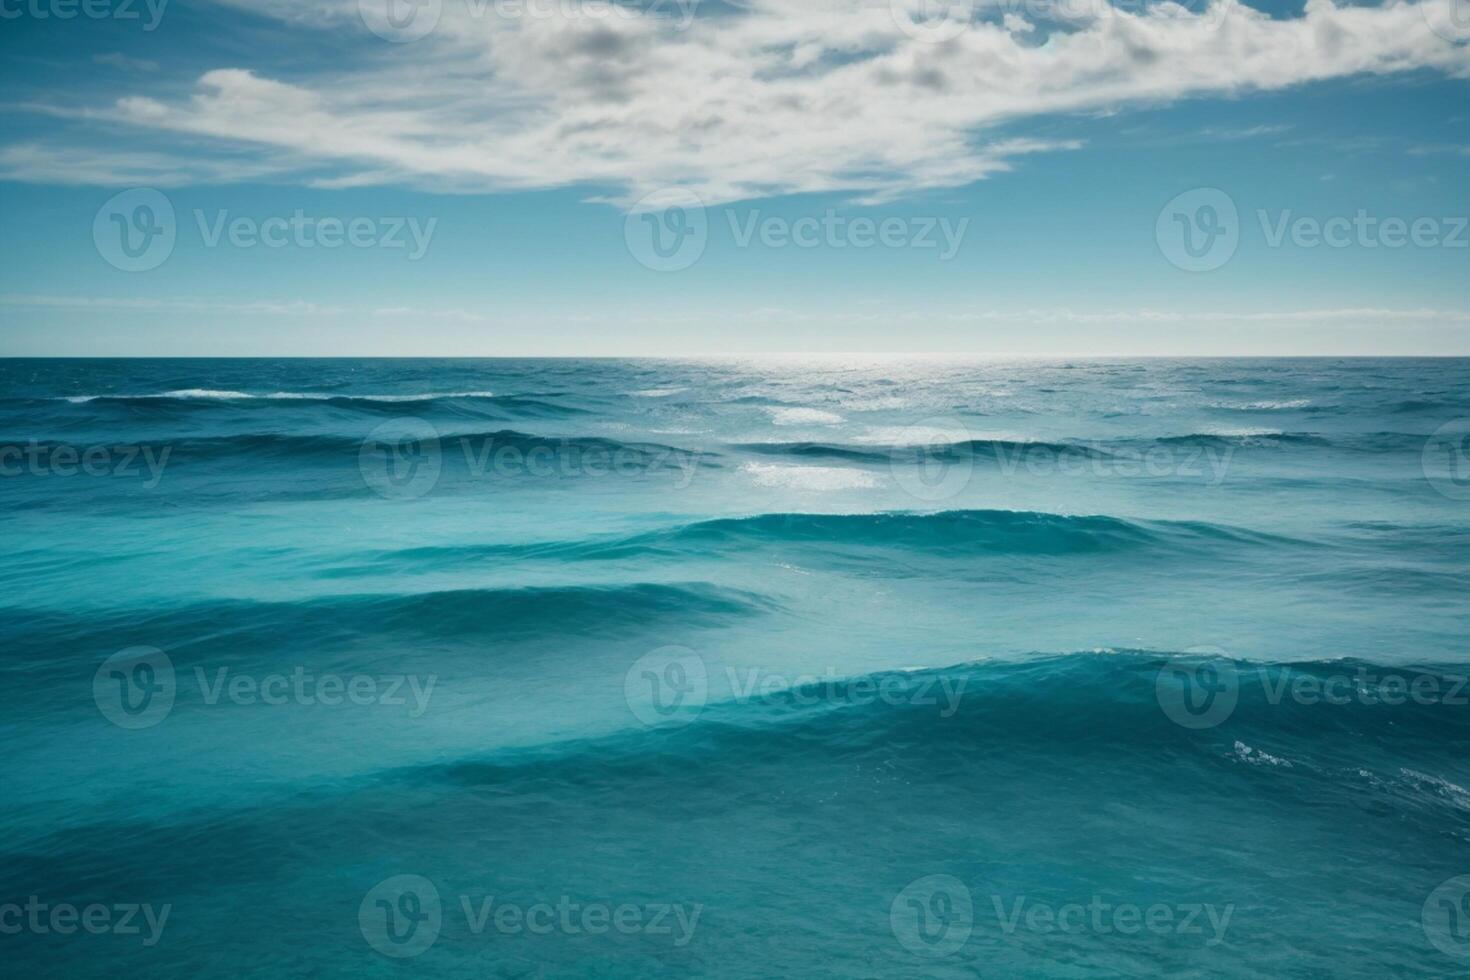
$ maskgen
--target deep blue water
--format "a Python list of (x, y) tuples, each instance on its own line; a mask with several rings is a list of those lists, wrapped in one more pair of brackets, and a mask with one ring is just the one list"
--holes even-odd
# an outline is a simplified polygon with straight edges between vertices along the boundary
[(527, 360), (0, 360), (0, 673), (5, 685), (0, 941), (18, 976), (779, 977), (1460, 976), (1470, 969), (1470, 614), (1470, 360), (914, 360), (835, 358), (707, 361)]

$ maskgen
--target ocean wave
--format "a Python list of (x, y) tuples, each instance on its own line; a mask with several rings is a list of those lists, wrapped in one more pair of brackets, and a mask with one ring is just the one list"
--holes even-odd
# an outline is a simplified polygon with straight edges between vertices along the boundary
[(882, 512), (863, 514), (818, 514), (778, 513), (706, 520), (655, 531), (593, 539), (533, 542), (520, 544), (468, 543), (373, 552), (322, 572), (327, 577), (366, 577), (380, 574), (386, 568), (403, 575), (464, 567), (466, 563), (527, 561), (568, 562), (627, 561), (640, 558), (716, 560), (747, 557), (753, 548), (802, 544), (810, 549), (809, 559), (816, 562), (821, 549), (866, 549), (887, 560), (913, 554), (972, 557), (986, 554), (1014, 556), (1083, 554), (1149, 548), (1210, 550), (1227, 545), (1267, 547), (1309, 546), (1294, 539), (1205, 522), (1133, 522), (1109, 516), (1070, 516), (1021, 511), (975, 510), (932, 513)]
[[(540, 449), (623, 455), (656, 462), (662, 460), (672, 467), (674, 454), (702, 460), (714, 457), (710, 453), (688, 450), (666, 444), (646, 442), (627, 442), (599, 436), (557, 436), (532, 434), (503, 428), (495, 431), (447, 432), (437, 436), (445, 465), (467, 461), (461, 446), (478, 457), (511, 448), (525, 454)], [(203, 436), (166, 440), (174, 449), (174, 459), (229, 457), (239, 455), (263, 455), (281, 457), (322, 457), (357, 456), (363, 449), (366, 437), (341, 434), (298, 434), (253, 432), (218, 436)]]
[(32, 401), (59, 402), (77, 406), (114, 406), (165, 411), (194, 410), (261, 409), (283, 405), (318, 405), (352, 409), (378, 414), (426, 411), (439, 407), (461, 407), (467, 411), (482, 408), (490, 408), (512, 413), (548, 417), (588, 414), (584, 409), (529, 395), (498, 395), (489, 391), (432, 392), (399, 394), (358, 394), (283, 391), (260, 393), (205, 389), (181, 389), (155, 394), (111, 394), (70, 396)]
[(1207, 407), (1233, 411), (1274, 411), (1298, 409), (1310, 406), (1314, 402), (1309, 398), (1298, 398), (1294, 399), (1264, 400), (1245, 402), (1222, 402), (1212, 403)]
[(772, 424), (780, 426), (803, 425), (833, 425), (843, 421), (842, 416), (836, 413), (820, 409), (805, 407), (773, 407), (768, 410), (772, 416)]
[[(1225, 775), (1238, 766), (1307, 775), (1334, 784), (1345, 796), (1363, 793), (1362, 760), (1371, 755), (1386, 778), (1384, 790), (1418, 806), (1432, 800), (1447, 809), (1466, 810), (1470, 795), (1445, 778), (1401, 767), (1398, 751), (1423, 752), (1437, 762), (1457, 760), (1470, 745), (1470, 710), (1403, 697), (1390, 704), (1377, 700), (1376, 680), (1391, 676), (1427, 691), (1470, 693), (1464, 674), (1436, 666), (1394, 667), (1349, 659), (1262, 663), (1147, 650), (1105, 650), (863, 673), (834, 677), (797, 676), (775, 692), (723, 694), (669, 729), (628, 729), (600, 737), (510, 749), (413, 770), (408, 778), (473, 783), (521, 778), (560, 780), (583, 765), (648, 774), (647, 765), (682, 767), (694, 755), (715, 766), (727, 751), (737, 758), (789, 765), (796, 758), (871, 759), (901, 755), (921, 766), (1008, 768), (1033, 755), (1057, 767), (1111, 753), (1111, 763)], [(1217, 723), (1201, 728), (1179, 724), (1172, 686), (1178, 671), (1204, 667), (1228, 679), (1229, 708), (1210, 717)], [(1336, 701), (1292, 695), (1293, 683), (1300, 690), (1330, 689)], [(713, 678), (724, 673), (711, 661), (705, 668)]]
[(742, 465), (741, 470), (751, 476), (758, 485), (763, 487), (792, 489), (819, 492), (877, 487), (877, 480), (873, 475), (860, 470), (838, 467), (769, 464), (750, 462)]
[(86, 613), (9, 609), (11, 663), (44, 662), (67, 654), (76, 645), (157, 646), (185, 663), (196, 650), (255, 658), (287, 647), (314, 648), (349, 642), (368, 626), (372, 645), (391, 635), (424, 636), (438, 643), (497, 640), (544, 635), (551, 623), (557, 636), (603, 635), (620, 636), (664, 621), (703, 626), (776, 609), (774, 601), (758, 594), (704, 582), (666, 583), (633, 582), (607, 585), (573, 585), (461, 589), (412, 593), (334, 594), (293, 601), (209, 600), (146, 610), (128, 607)]
[(1229, 428), (1224, 427), (1179, 435), (1159, 437), (1153, 442), (1166, 446), (1190, 445), (1195, 446), (1287, 446), (1292, 445), (1322, 447), (1333, 445), (1331, 439), (1315, 434), (1300, 432), (1287, 432), (1265, 428)]

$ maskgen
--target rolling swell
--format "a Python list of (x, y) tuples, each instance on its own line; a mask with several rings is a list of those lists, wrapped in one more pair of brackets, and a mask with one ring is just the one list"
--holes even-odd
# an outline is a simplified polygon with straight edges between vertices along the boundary
[(589, 414), (586, 410), (533, 395), (500, 395), (487, 391), (393, 394), (336, 394), (328, 392), (278, 392), (262, 394), (227, 390), (184, 389), (153, 394), (106, 394), (40, 398), (6, 399), (7, 403), (77, 415), (124, 409), (131, 415), (155, 414), (166, 417), (222, 411), (264, 412), (289, 407), (308, 411), (316, 406), (347, 409), (366, 414), (391, 415), (449, 409), (467, 414), (496, 413), (534, 417), (563, 417)]
[[(1115, 651), (868, 674), (835, 680), (817, 679), (772, 694), (713, 701), (681, 728), (630, 729), (605, 737), (504, 751), (401, 773), (403, 779), (468, 783), (584, 781), (583, 770), (595, 767), (600, 777), (644, 778), (652, 771), (673, 773), (700, 759), (704, 765), (783, 765), (804, 757), (830, 761), (903, 757), (911, 773), (943, 779), (961, 768), (983, 772), (1013, 767), (1024, 756), (1129, 769), (1242, 773), (1269, 772), (1317, 784), (1300, 790), (1311, 795), (1325, 783), (1347, 795), (1381, 791), (1470, 827), (1470, 794), (1455, 783), (1470, 743), (1470, 709), (1461, 704), (1371, 701), (1361, 694), (1388, 674), (1459, 699), (1470, 697), (1466, 675), (1435, 667), (1389, 668), (1355, 660), (1259, 663), (1144, 651)], [(1176, 723), (1165, 710), (1172, 689), (1160, 683), (1161, 671), (1207, 666), (1234, 678), (1235, 706), (1213, 727), (1195, 730)], [(1309, 681), (1349, 695), (1339, 704), (1293, 698), (1290, 685)], [(1370, 678), (1332, 688), (1335, 679)]]
[(1224, 545), (1259, 546), (1307, 545), (1294, 539), (1205, 522), (1167, 521), (1136, 522), (1109, 516), (1072, 516), (1024, 511), (968, 510), (931, 513), (883, 512), (864, 514), (831, 514), (777, 513), (702, 521), (658, 531), (599, 539), (518, 544), (470, 543), (375, 552), (355, 564), (336, 566), (324, 573), (331, 578), (371, 575), (384, 566), (400, 571), (428, 572), (478, 561), (615, 561), (642, 557), (685, 558), (733, 557), (753, 547), (822, 546), (875, 550), (898, 558), (907, 553), (966, 555), (1002, 554), (1023, 556), (1118, 552), (1151, 548), (1211, 548)]
[[(229, 435), (177, 438), (162, 441), (172, 447), (175, 459), (226, 459), (243, 456), (264, 456), (282, 460), (358, 458), (367, 437), (341, 434), (244, 433)], [(465, 461), (467, 457), (507, 449), (525, 453), (541, 450), (632, 454), (636, 458), (652, 461), (674, 454), (704, 458), (713, 454), (682, 449), (661, 443), (629, 442), (598, 436), (562, 436), (536, 435), (509, 429), (491, 431), (443, 433), (436, 438), (445, 464)]]
[(624, 635), (631, 629), (658, 622), (710, 625), (775, 609), (774, 602), (754, 593), (700, 582), (676, 584), (637, 582), (625, 584), (464, 589), (418, 593), (332, 595), (297, 601), (204, 600), (168, 609), (140, 610), (132, 607), (82, 614), (72, 611), (11, 610), (6, 614), (10, 631), (7, 666), (11, 671), (73, 655), (78, 647), (115, 649), (132, 645), (158, 646), (169, 652), (240, 650), (254, 655), (264, 651), (366, 641), (373, 645), (386, 636), (426, 637), (435, 640), (489, 642), (543, 634), (553, 622), (558, 636)]

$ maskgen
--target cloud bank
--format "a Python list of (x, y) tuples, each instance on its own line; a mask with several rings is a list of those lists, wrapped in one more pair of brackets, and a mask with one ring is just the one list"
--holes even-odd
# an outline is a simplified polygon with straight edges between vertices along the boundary
[[(943, 21), (923, 17), (921, 0), (743, 0), (737, 5), (674, 6), (672, 0), (639, 10), (585, 0), (428, 0), (417, 9), (400, 0), (340, 0), (312, 5), (265, 0), (248, 9), (296, 28), (361, 34), (351, 62), (285, 81), (236, 64), (208, 70), (184, 93), (164, 95), (141, 88), (88, 110), (54, 110), (108, 129), (115, 161), (119, 131), (147, 141), (148, 152), (123, 150), (125, 183), (137, 183), (152, 168), (161, 184), (274, 176), (329, 187), (393, 184), (444, 192), (506, 191), (576, 186), (624, 208), (669, 186), (688, 189), (709, 204), (804, 192), (842, 192), (869, 201), (968, 184), (1011, 167), (1025, 154), (1075, 148), (1075, 141), (1007, 138), (1007, 127), (1058, 114), (1107, 112), (1201, 96), (1232, 96), (1332, 78), (1426, 70), (1470, 78), (1470, 49), (1440, 31), (1452, 0), (1350, 7), (1310, 0), (1300, 16), (1277, 20), (1233, 0), (1188, 7), (1163, 1), (1122, 9), (1098, 0), (1017, 0), (967, 8)], [(86, 147), (33, 142), (0, 149), (0, 170), (15, 178), (106, 182), (102, 156), (89, 165)], [(436, 17), (432, 31), (411, 41), (384, 40), (370, 31), (390, 1), (399, 16)], [(189, 147), (171, 157), (169, 141)]]

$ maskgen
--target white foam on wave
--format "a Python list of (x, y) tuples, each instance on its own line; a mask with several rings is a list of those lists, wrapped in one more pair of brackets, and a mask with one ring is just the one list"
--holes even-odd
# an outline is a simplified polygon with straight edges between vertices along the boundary
[(634, 391), (629, 393), (632, 397), (655, 398), (662, 398), (671, 396), (687, 390), (685, 387), (669, 387), (665, 388), (653, 388)]
[(1239, 403), (1224, 402), (1220, 403), (1215, 403), (1212, 407), (1231, 410), (1247, 411), (1287, 410), (1305, 407), (1311, 404), (1312, 400), (1307, 398), (1284, 400), (1267, 400)]
[(1243, 438), (1272, 437), (1282, 435), (1281, 430), (1266, 428), (1234, 427), (1209, 427), (1204, 429), (1202, 434), (1226, 438)]
[(823, 425), (837, 424), (843, 422), (843, 417), (835, 413), (819, 409), (804, 407), (789, 407), (785, 408), (772, 408), (768, 409), (772, 416), (773, 424), (782, 426), (791, 425), (804, 425), (808, 424)]
[(785, 465), (749, 462), (742, 465), (741, 470), (752, 477), (759, 486), (770, 488), (779, 488), (821, 492), (828, 491), (872, 488), (878, 484), (874, 475), (865, 472), (835, 467)]

